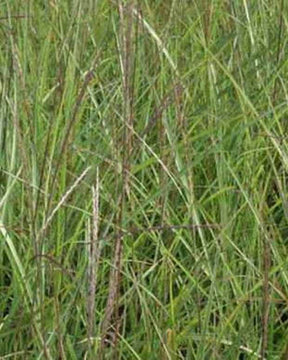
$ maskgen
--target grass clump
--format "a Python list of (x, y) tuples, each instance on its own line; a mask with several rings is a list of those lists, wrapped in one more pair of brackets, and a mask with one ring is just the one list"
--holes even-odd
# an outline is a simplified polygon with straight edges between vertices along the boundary
[(287, 39), (286, 2), (208, 1), (190, 3), (186, 1), (82, 1), (18, 2), (14, 0), (2, 2), (0, 23), (3, 40), (0, 52), (1, 66), (0, 155), (0, 224), (1, 294), (0, 353), (1, 359), (195, 359), (287, 359), (287, 337), (287, 182), (287, 64), (285, 54)]

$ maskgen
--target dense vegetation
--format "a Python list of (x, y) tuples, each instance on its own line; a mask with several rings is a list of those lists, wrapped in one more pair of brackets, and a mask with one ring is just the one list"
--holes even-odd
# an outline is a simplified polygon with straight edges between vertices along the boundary
[(196, 1), (181, 0), (151, 1), (66, 0), (30, 1), (5, 0), (1, 2), (0, 143), (0, 257), (1, 261), (0, 284), (0, 359), (162, 359), (287, 359), (288, 317), (288, 225), (287, 171), (288, 167), (287, 114), (288, 107), (287, 6), (285, 1), (210, 0)]

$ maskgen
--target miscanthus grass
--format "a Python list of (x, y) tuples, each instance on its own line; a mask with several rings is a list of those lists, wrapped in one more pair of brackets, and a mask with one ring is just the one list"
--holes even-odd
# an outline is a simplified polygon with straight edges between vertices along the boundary
[(0, 3), (1, 46), (0, 51), (0, 194), (0, 359), (139, 359), (143, 360), (210, 359), (288, 359), (288, 313), (287, 222), (288, 216), (287, 182), (288, 160), (287, 121), (288, 112), (287, 59), (287, 4), (283, 1), (192, 1), (52, 0), (47, 2), (7, 0)]

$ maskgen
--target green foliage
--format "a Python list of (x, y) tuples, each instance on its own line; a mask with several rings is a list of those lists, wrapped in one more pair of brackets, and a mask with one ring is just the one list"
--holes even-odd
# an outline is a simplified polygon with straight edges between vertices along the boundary
[[(8, 0), (1, 3), (0, 95), (1, 99), (0, 120), (0, 308), (3, 315), (0, 324), (0, 357), (4, 359), (94, 359), (102, 351), (105, 359), (254, 359), (261, 358), (278, 359), (287, 356), (287, 228), (288, 211), (286, 174), (288, 166), (287, 117), (287, 15), (285, 2), (249, 1), (146, 1), (135, 3), (129, 18), (129, 9), (118, 1), (53, 0), (45, 2)], [(90, 285), (87, 274), (93, 210), (92, 187), (99, 169), (99, 246), (101, 254), (97, 270), (94, 317), (86, 316)], [(105, 346), (101, 351), (101, 340), (113, 265), (114, 245), (120, 235), (123, 248), (116, 310), (110, 320)], [(112, 342), (117, 322), (119, 326), (118, 342)], [(93, 324), (92, 339), (88, 330), (91, 320)]]

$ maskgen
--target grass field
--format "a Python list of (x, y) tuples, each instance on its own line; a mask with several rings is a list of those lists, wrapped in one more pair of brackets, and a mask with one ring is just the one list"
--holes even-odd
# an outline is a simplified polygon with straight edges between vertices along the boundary
[(288, 65), (287, 58), (288, 4), (283, 0), (201, 0), (141, 0), (69, 0), (31, 1), (3, 0), (0, 5), (1, 48), (0, 53), (0, 196), (0, 359), (34, 359), (61, 360), (96, 359), (129, 360), (288, 359), (288, 177)]

